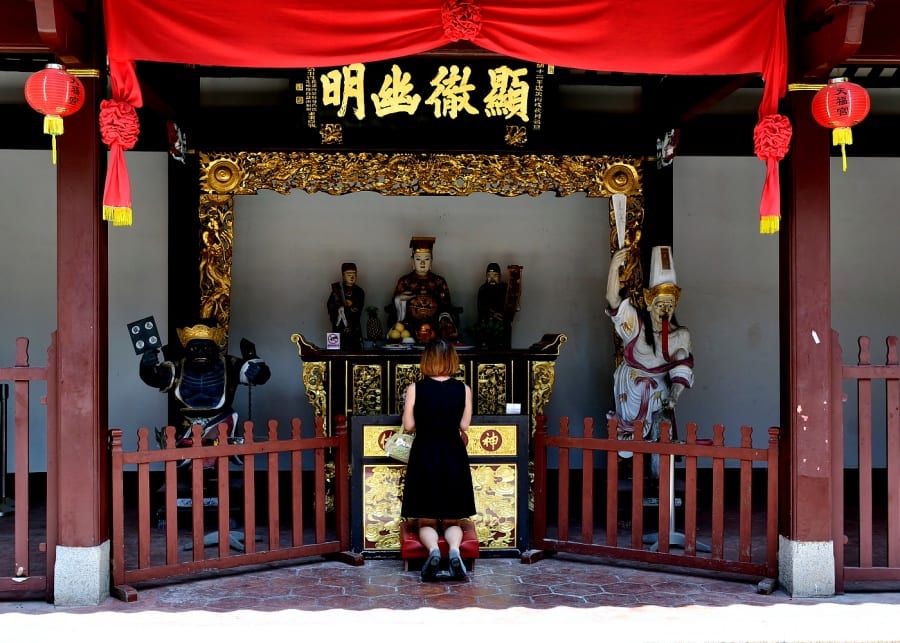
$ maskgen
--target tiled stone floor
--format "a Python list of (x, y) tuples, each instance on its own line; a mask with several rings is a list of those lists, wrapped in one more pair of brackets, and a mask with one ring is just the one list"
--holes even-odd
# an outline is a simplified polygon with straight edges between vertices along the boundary
[(399, 560), (368, 560), (360, 567), (325, 561), (226, 574), (220, 573), (207, 579), (138, 589), (138, 600), (132, 604), (108, 601), (105, 607), (119, 611), (143, 607), (172, 610), (191, 609), (226, 611), (237, 609), (276, 610), (290, 608), (309, 610), (344, 609), (351, 610), (392, 609), (480, 607), (485, 609), (607, 606), (634, 607), (644, 605), (663, 606), (749, 604), (769, 605), (790, 600), (784, 593), (768, 596), (757, 594), (754, 580), (730, 581), (601, 565), (584, 559), (556, 557), (528, 565), (509, 558), (480, 559), (466, 581), (439, 580), (433, 583), (421, 583), (418, 572), (404, 572)]
[(755, 579), (724, 579), (603, 564), (591, 559), (560, 555), (528, 565), (514, 558), (481, 558), (467, 580), (422, 583), (417, 572), (404, 572), (400, 560), (368, 560), (361, 567), (317, 558), (293, 565), (262, 566), (239, 572), (219, 572), (181, 582), (138, 586), (138, 601), (127, 603), (111, 597), (96, 607), (58, 607), (40, 601), (0, 603), (0, 637), (20, 633), (35, 641), (84, 632), (94, 635), (110, 627), (131, 641), (159, 640), (167, 634), (187, 634), (201, 627), (204, 640), (247, 640), (278, 631), (336, 636), (342, 634), (379, 638), (384, 627), (420, 628), (434, 640), (458, 639), (461, 626), (488, 636), (515, 635), (527, 640), (594, 631), (600, 641), (900, 641), (900, 593), (858, 594), (819, 599), (792, 598), (780, 589), (768, 595), (758, 593)]

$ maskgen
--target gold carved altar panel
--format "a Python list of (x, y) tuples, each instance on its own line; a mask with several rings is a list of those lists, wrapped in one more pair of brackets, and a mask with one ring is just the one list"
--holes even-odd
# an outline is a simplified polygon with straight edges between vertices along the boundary
[[(467, 451), (469, 455), (477, 512), (473, 519), (482, 549), (515, 550), (524, 541), (523, 520), (527, 520), (522, 502), (527, 493), (527, 457), (522, 457), (527, 449), (527, 429), (528, 422), (525, 416), (509, 416), (508, 420), (493, 417), (490, 423), (473, 423), (468, 430)], [(387, 554), (399, 552), (399, 531), (402, 496), (406, 465), (387, 458), (384, 451), (385, 440), (399, 427), (399, 423), (368, 423), (362, 417), (353, 431), (353, 439), (359, 439), (358, 448), (354, 448), (354, 457), (360, 457), (363, 466), (359, 467), (361, 497), (356, 500), (362, 506), (358, 520), (362, 552)]]
[(382, 396), (383, 366), (379, 364), (354, 364), (352, 368), (352, 414), (357, 415), (379, 415), (385, 412)]
[(505, 413), (507, 399), (506, 395), (507, 385), (507, 369), (506, 364), (500, 363), (478, 364), (477, 380), (479, 395), (477, 401), (477, 407), (474, 412), (479, 415), (497, 415)]

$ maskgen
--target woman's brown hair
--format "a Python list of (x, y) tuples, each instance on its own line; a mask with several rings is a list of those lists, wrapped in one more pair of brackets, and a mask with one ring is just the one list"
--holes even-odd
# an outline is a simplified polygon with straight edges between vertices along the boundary
[(439, 339), (429, 343), (424, 350), (420, 363), (421, 372), (424, 377), (447, 376), (451, 376), (455, 375), (459, 367), (459, 359), (456, 351), (453, 345), (445, 340)]

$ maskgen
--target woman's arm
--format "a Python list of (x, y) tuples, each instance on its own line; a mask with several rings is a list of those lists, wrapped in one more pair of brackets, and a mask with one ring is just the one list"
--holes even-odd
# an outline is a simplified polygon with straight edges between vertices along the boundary
[(408, 387), (406, 391), (404, 407), (402, 418), (402, 427), (404, 432), (409, 433), (415, 432), (414, 408), (415, 402), (415, 383), (411, 383)]
[(460, 431), (467, 431), (471, 422), (473, 405), (472, 402), (472, 393), (471, 388), (467, 385), (465, 385), (466, 396), (465, 405), (460, 424)]

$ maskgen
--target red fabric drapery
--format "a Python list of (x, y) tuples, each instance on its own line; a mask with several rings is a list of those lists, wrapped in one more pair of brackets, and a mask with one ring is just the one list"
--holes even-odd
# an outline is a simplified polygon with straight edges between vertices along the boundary
[[(586, 70), (681, 75), (719, 75), (760, 73), (766, 82), (759, 117), (775, 114), (786, 87), (786, 39), (784, 0), (695, 0), (679, 3), (668, 0), (554, 0), (378, 0), (344, 0), (339, 5), (313, 0), (115, 0), (104, 0), (104, 15), (114, 101), (126, 101), (139, 108), (142, 100), (134, 74), (134, 62), (138, 60), (215, 66), (289, 68), (334, 66), (402, 57), (441, 47), (463, 34), (473, 34), (470, 42), (484, 49), (518, 59)], [(777, 173), (768, 172), (763, 201), (769, 209), (778, 199)], [(447, 15), (479, 20), (471, 29), (445, 28)], [(124, 162), (114, 170), (124, 172)]]

